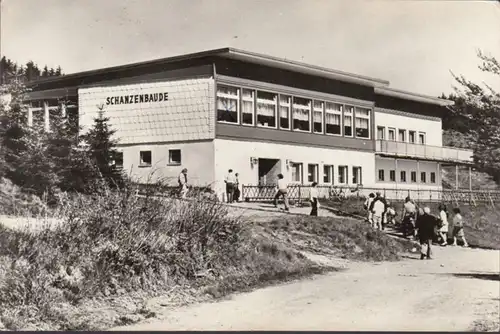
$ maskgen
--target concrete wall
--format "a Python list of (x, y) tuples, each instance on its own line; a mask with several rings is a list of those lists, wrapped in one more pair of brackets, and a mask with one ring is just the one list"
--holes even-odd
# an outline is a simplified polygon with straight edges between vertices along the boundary
[[(424, 132), (426, 137), (426, 145), (437, 146), (442, 146), (442, 120), (436, 117), (429, 117), (406, 113), (401, 112), (400, 114), (384, 112), (382, 112), (375, 108), (375, 126), (385, 126), (385, 138), (388, 139), (388, 128), (396, 128), (396, 140), (398, 140), (398, 130), (402, 129), (406, 130), (406, 142), (408, 142), (409, 135), (408, 130), (416, 131), (417, 133), (416, 143), (418, 143), (418, 132)], [(375, 134), (377, 134), (376, 127), (375, 129)]]
[[(84, 127), (83, 131), (93, 123), (93, 118), (97, 116), (98, 108), (103, 107), (106, 116), (110, 118), (111, 125), (117, 131), (115, 135), (121, 144), (141, 144), (176, 141), (205, 140), (214, 138), (215, 128), (214, 109), (214, 79), (187, 79), (183, 80), (164, 81), (110, 86), (86, 88), (79, 88), (79, 110), (80, 124)], [(168, 100), (140, 102), (134, 99), (136, 95), (153, 94), (163, 94), (168, 93)], [(121, 103), (117, 104), (110, 98), (133, 98), (135, 103)]]
[[(188, 182), (193, 185), (199, 185), (203, 186), (211, 184), (214, 179), (214, 146), (213, 141), (205, 141), (201, 142), (180, 142), (172, 143), (144, 144), (120, 146), (119, 150), (123, 152), (123, 158), (124, 170), (132, 176), (132, 178), (141, 183), (146, 183), (150, 175), (153, 175), (153, 180), (164, 179), (173, 185), (177, 185), (177, 177), (183, 168), (188, 168)], [(140, 151), (151, 151), (152, 159), (152, 163), (150, 167), (140, 167)], [(181, 165), (169, 164), (169, 150), (181, 149)]]
[(280, 159), (281, 168), (286, 180), (292, 183), (292, 170), (287, 167), (287, 160), (299, 163), (303, 163), (303, 182), (307, 185), (307, 164), (319, 164), (319, 183), (322, 184), (323, 178), (323, 165), (334, 165), (334, 184), (338, 184), (338, 165), (347, 165), (349, 168), (349, 173), (348, 182), (352, 183), (352, 166), (361, 166), (363, 183), (366, 186), (375, 186), (375, 158), (373, 153), (365, 152), (313, 147), (297, 146), (293, 145), (279, 144), (268, 142), (257, 142), (230, 140), (217, 138), (214, 142), (215, 156), (215, 177), (219, 191), (223, 191), (223, 180), (228, 169), (232, 169), (240, 175), (239, 179), (241, 184), (258, 185), (258, 165), (251, 165), (251, 158), (259, 158)]

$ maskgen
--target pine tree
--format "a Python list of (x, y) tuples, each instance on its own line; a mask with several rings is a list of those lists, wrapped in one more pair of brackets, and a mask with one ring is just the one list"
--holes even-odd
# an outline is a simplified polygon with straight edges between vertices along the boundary
[(62, 70), (60, 66), (58, 66), (55, 73), (55, 76), (61, 76), (62, 74)]
[(43, 77), (45, 78), (48, 77), (49, 72), (48, 69), (47, 65), (45, 65), (43, 69), (42, 76)]
[(124, 182), (124, 178), (122, 170), (116, 167), (115, 160), (119, 154), (116, 148), (117, 141), (112, 138), (115, 132), (108, 124), (110, 118), (104, 117), (104, 110), (100, 109), (98, 113), (98, 117), (94, 118), (94, 123), (92, 128), (82, 137), (88, 146), (87, 151), (88, 156), (97, 169), (99, 173), (109, 186), (113, 188), (123, 186)]

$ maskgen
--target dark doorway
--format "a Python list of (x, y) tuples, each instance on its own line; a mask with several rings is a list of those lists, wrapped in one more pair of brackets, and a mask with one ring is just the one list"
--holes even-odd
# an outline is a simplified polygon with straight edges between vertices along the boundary
[(259, 181), (259, 185), (275, 185), (277, 182), (277, 175), (281, 172), (280, 159), (263, 159), (259, 158), (258, 163)]

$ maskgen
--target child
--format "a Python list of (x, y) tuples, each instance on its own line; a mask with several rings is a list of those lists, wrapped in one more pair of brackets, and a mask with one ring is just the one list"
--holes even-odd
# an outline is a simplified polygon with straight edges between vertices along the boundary
[(392, 206), (390, 202), (387, 202), (387, 206), (386, 217), (385, 222), (386, 220), (386, 224), (390, 224), (394, 226), (395, 224), (395, 220), (396, 212), (394, 208)]
[(463, 247), (468, 247), (468, 244), (465, 237), (463, 226), (464, 228), (463, 220), (460, 209), (458, 208), (454, 208), (453, 211), (455, 215), (453, 219), (453, 246), (457, 246), (457, 237), (462, 239), (463, 243)]

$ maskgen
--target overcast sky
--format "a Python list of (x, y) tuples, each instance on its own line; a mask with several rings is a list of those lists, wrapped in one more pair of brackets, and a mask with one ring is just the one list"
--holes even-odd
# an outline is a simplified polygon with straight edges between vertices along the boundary
[(24, 64), (29, 58), (39, 64), (53, 66), (61, 65), (65, 73), (69, 73), (229, 46), (388, 80), (392, 87), (432, 95), (451, 91), (453, 82), (450, 70), (476, 80), (484, 80), (494, 85), (499, 84), (477, 70), (476, 50), (481, 49), (500, 58), (500, 5), (497, 1), (376, 0), (138, 0), (2, 0), (1, 32), (1, 53)]

